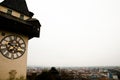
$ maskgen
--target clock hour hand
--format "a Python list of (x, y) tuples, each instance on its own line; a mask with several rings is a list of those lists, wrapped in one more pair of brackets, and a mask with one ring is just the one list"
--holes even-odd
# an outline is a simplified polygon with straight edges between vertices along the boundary
[(15, 48), (11, 46), (9, 49), (9, 50), (13, 50)]

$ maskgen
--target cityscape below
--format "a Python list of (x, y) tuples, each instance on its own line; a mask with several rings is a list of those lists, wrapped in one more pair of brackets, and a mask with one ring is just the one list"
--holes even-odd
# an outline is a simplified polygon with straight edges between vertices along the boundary
[(30, 80), (120, 80), (120, 67), (118, 66), (103, 66), (97, 67), (99, 66), (95, 67), (41, 67), (29, 66), (27, 69), (27, 79)]

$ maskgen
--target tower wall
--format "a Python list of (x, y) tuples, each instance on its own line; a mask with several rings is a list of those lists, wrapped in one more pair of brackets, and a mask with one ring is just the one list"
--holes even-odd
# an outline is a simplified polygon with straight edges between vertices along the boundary
[[(16, 34), (19, 36), (23, 39), (26, 45), (26, 49), (24, 54), (20, 57), (16, 59), (9, 59), (2, 55), (1, 51), (0, 54), (0, 80), (7, 80), (11, 78), (15, 78), (13, 79), (16, 80), (18, 78), (19, 79), (20, 78), (24, 78), (22, 77), (26, 78), (26, 74), (27, 62), (27, 55), (28, 41), (28, 37)], [(0, 42), (5, 36), (12, 35), (17, 35), (14, 33), (7, 32), (3, 31), (0, 31)], [(0, 44), (1, 46), (1, 42)]]
[[(28, 10), (27, 5), (25, 0), (4, 0), (4, 1), (0, 3), (0, 80), (24, 80), (26, 78), (27, 58), (28, 38), (29, 39), (30, 39), (34, 37), (39, 37), (40, 29), (41, 25), (37, 19), (32, 18), (32, 17), (34, 14)], [(24, 35), (26, 36), (23, 36)]]

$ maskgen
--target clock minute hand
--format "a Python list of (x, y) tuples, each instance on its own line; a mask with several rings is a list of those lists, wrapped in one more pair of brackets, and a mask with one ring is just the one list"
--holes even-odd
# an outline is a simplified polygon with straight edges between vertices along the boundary
[(7, 41), (6, 40), (5, 45), (8, 45), (9, 43), (9, 41)]
[(16, 50), (18, 50), (18, 52), (23, 52), (23, 48), (22, 50), (20, 47)]

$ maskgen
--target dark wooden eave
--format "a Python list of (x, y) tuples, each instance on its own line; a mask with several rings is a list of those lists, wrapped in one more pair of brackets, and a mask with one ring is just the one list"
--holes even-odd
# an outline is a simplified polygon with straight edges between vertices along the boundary
[(40, 31), (40, 26), (41, 26), (38, 20), (36, 19), (32, 19), (32, 18), (29, 20), (23, 20), (12, 16), (4, 13), (2, 12), (0, 12), (0, 29), (9, 31), (14, 32), (16, 33), (25, 35), (29, 37), (29, 39), (30, 39), (34, 37), (39, 37)]

